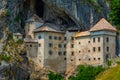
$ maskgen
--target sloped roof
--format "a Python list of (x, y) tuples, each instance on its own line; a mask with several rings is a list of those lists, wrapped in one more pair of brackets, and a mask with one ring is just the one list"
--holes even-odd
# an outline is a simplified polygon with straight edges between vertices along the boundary
[(38, 42), (37, 39), (32, 39), (26, 38), (25, 37), (24, 42), (29, 43), (37, 43)]
[(95, 31), (104, 30), (117, 31), (116, 28), (111, 25), (108, 21), (103, 18), (97, 23), (97, 24), (90, 29), (90, 31)]
[(34, 32), (49, 31), (56, 32), (61, 32), (59, 26), (49, 23), (47, 23), (43, 25), (33, 31)]
[(87, 36), (91, 35), (90, 34), (90, 32), (88, 31), (82, 31), (84, 32), (80, 32), (76, 33), (75, 37)]
[(44, 21), (39, 17), (38, 17), (35, 13), (32, 17), (25, 21), (26, 22), (39, 22), (43, 23)]
[(21, 33), (13, 33), (13, 35), (19, 36), (23, 36), (22, 35)]

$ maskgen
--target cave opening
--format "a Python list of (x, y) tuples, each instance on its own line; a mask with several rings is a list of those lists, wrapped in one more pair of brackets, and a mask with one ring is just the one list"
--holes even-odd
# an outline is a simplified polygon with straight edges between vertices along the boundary
[(43, 18), (44, 12), (44, 2), (41, 0), (36, 0), (35, 7), (36, 14), (40, 17)]

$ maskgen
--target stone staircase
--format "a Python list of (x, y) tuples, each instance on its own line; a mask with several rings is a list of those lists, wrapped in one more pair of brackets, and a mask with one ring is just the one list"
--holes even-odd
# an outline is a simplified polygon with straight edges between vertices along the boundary
[(68, 80), (70, 77), (75, 75), (76, 73), (77, 75), (77, 67), (79, 66), (75, 66), (71, 68), (65, 73), (66, 77), (65, 75), (65, 80)]

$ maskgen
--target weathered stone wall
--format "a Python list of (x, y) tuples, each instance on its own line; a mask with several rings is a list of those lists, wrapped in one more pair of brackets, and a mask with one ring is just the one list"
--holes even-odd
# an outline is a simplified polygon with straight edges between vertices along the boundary
[[(64, 56), (64, 51), (67, 51), (65, 50), (66, 48), (64, 46), (64, 34), (62, 33), (46, 32), (45, 33), (45, 45), (44, 43), (45, 47), (44, 60), (44, 67), (55, 70), (56, 71), (60, 73), (61, 73), (65, 72), (66, 68), (66, 58), (65, 60), (66, 56), (65, 54)], [(51, 38), (53, 39), (49, 39), (49, 36), (53, 37)], [(50, 48), (50, 43), (52, 45)], [(56, 40), (55, 38), (56, 36)]]

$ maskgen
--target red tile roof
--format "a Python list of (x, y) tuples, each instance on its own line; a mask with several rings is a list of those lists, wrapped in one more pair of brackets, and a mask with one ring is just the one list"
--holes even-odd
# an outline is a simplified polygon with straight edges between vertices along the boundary
[(84, 32), (80, 32), (76, 33), (75, 37), (87, 36), (91, 35), (90, 34), (90, 32), (88, 31), (82, 31)]
[(113, 31), (117, 31), (116, 28), (111, 25), (108, 21), (103, 18), (97, 23), (97, 24), (90, 29), (90, 31), (94, 31), (105, 30)]

